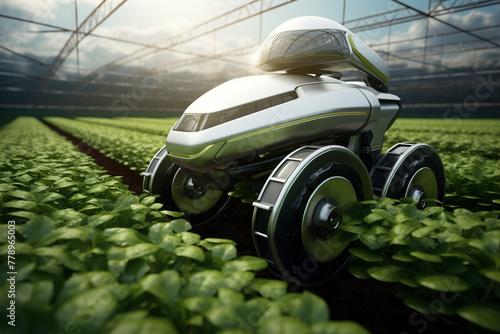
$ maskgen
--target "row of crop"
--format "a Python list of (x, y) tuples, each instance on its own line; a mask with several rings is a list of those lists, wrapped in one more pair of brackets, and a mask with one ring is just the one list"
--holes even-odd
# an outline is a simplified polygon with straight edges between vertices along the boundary
[(385, 198), (360, 204), (356, 216), (344, 221), (340, 229), (352, 239), (359, 239), (358, 245), (348, 250), (360, 260), (351, 263), (349, 270), (354, 276), (363, 279), (373, 279), (397, 284), (405, 304), (419, 312), (433, 316), (438, 314), (446, 316), (450, 321), (459, 325), (468, 326), (475, 332), (500, 332), (500, 220), (498, 211), (479, 211), (474, 213), (465, 209), (456, 209), (452, 212), (445, 211), (443, 207), (429, 207), (423, 210), (416, 209), (415, 203), (405, 203)]
[(143, 118), (106, 118), (84, 117), (80, 117), (75, 119), (99, 125), (105, 125), (129, 130), (145, 132), (150, 134), (166, 136), (177, 120), (179, 118), (170, 118), (152, 119), (148, 120)]
[(499, 155), (500, 121), (496, 120), (479, 120), (399, 119), (386, 134), (385, 141), (385, 149), (399, 142), (421, 142), (429, 144), (435, 148), (443, 161), (447, 180), (447, 195), (445, 199), (445, 204), (453, 206), (467, 207), (474, 210), (492, 208), (498, 208), (500, 195), (500, 170), (498, 166)]
[(461, 135), (498, 135), (500, 130), (498, 128), (499, 120), (495, 119), (440, 119), (436, 118), (432, 119), (399, 118), (394, 125), (394, 127), (402, 131), (415, 132), (419, 132), (444, 133), (454, 135), (456, 134)]
[(147, 167), (151, 159), (156, 153), (165, 143), (166, 136), (147, 133), (148, 132), (138, 131), (103, 125), (63, 118), (53, 117), (47, 117), (45, 120), (66, 132), (70, 133), (81, 140), (110, 158), (130, 167), (133, 170), (144, 171)]
[(182, 219), (166, 219), (177, 214), (159, 210), (161, 205), (154, 203), (154, 196), (134, 196), (117, 178), (110, 177), (87, 156), (77, 151), (71, 143), (32, 118), (19, 118), (0, 131), (0, 247), (1, 263), (0, 306), (7, 313), (0, 324), (3, 333), (177, 333), (243, 332), (276, 333), (323, 333), (327, 332), (366, 333), (365, 329), (354, 323), (328, 321), (329, 313), (325, 301), (311, 293), (286, 293), (287, 285), (281, 281), (255, 278), (255, 271), (265, 269), (266, 261), (250, 256), (238, 257), (234, 242), (222, 239), (201, 239), (199, 235), (189, 232), (190, 224)]
[(500, 120), (453, 120), (431, 119), (398, 119), (392, 127), (387, 132), (385, 138), (385, 147), (389, 147), (399, 142), (425, 142), (431, 145), (441, 154), (458, 154), (466, 156), (479, 156), (485, 158), (498, 160), (500, 156), (497, 149), (498, 145), (498, 139), (500, 135)]
[[(412, 132), (407, 129), (410, 125), (414, 125), (417, 130), (425, 126), (436, 127), (441, 123), (433, 120), (407, 120), (403, 119), (397, 121), (386, 135), (386, 146), (388, 147), (398, 142), (423, 142), (431, 144), (438, 151), (444, 162), (447, 180), (447, 196), (445, 201), (446, 205), (466, 207), (470, 209), (486, 208), (498, 205), (495, 201), (500, 197), (500, 171), (497, 167), (498, 160), (485, 158), (470, 151), (458, 150), (451, 151), (444, 149), (443, 142), (454, 144), (458, 139), (445, 141), (446, 135), (442, 134), (436, 137), (436, 132), (430, 133), (428, 131)], [(49, 122), (74, 135), (109, 157), (127, 165), (132, 169), (141, 171), (145, 170), (149, 162), (160, 147), (164, 144), (166, 136), (154, 135), (141, 131), (129, 130), (104, 124), (120, 123), (135, 124), (132, 120), (124, 119), (109, 119), (93, 118), (86, 121), (57, 118), (46, 118)], [(468, 128), (468, 122), (472, 122), (474, 128), (481, 124), (488, 126), (488, 122), (470, 120), (455, 124), (453, 130), (458, 131)], [(460, 135), (461, 139), (466, 147), (474, 146), (476, 136), (470, 135)], [(486, 151), (498, 154), (498, 143), (495, 135), (495, 141), (488, 146), (484, 143), (480, 146), (487, 148)], [(170, 120), (160, 119), (157, 124), (167, 124)], [(143, 120), (137, 124), (147, 124)], [(459, 135), (453, 135), (449, 138), (454, 138)]]

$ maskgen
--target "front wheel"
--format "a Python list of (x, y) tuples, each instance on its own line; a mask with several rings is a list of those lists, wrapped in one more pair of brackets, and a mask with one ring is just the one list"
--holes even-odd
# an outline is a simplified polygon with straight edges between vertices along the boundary
[(225, 191), (196, 186), (191, 176), (170, 160), (164, 146), (154, 157), (144, 175), (143, 189), (151, 195), (160, 195), (156, 201), (164, 204), (166, 210), (185, 212), (184, 218), (194, 225), (207, 222), (212, 219), (222, 210), (229, 200), (229, 197)]
[(255, 245), (260, 257), (268, 261), (270, 269), (284, 280), (298, 285), (309, 286), (317, 285), (331, 278), (350, 259), (350, 254), (345, 251), (350, 242), (339, 226), (343, 223), (343, 218), (358, 201), (372, 199), (372, 190), (368, 172), (359, 158), (345, 147), (333, 145), (324, 147), (303, 147), (293, 152), (279, 164), (268, 179), (254, 205), (253, 228)]

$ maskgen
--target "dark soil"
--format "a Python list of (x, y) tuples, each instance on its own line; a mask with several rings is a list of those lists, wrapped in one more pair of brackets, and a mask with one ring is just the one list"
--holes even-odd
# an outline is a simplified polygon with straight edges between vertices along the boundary
[(47, 126), (53, 130), (69, 139), (80, 151), (92, 157), (96, 162), (99, 165), (107, 171), (109, 175), (121, 177), (123, 183), (129, 186), (129, 190), (130, 190), (138, 194), (142, 193), (142, 177), (138, 171), (133, 171), (128, 167), (112, 159), (107, 157), (78, 138), (45, 121), (41, 121)]
[[(433, 333), (471, 333), (467, 330), (448, 322), (445, 318), (421, 314), (407, 307), (400, 298), (396, 296), (397, 292), (395, 285), (374, 280), (360, 280), (351, 275), (346, 268), (342, 268), (330, 281), (308, 290), (322, 297), (328, 304), (332, 320), (349, 320), (354, 321), (364, 326), (374, 334)], [(239, 255), (250, 255), (257, 256), (253, 243), (251, 225), (253, 207), (232, 198), (222, 212), (211, 222), (193, 227), (193, 232), (200, 234), (202, 238), (214, 237), (231, 239), (236, 242)], [(65, 136), (75, 144), (80, 151), (93, 157), (97, 163), (114, 176), (121, 176), (123, 183), (129, 185), (129, 189), (139, 195), (142, 191), (142, 178), (139, 172), (131, 170), (127, 167), (107, 157), (80, 140), (48, 123), (44, 122), (50, 128)], [(265, 271), (258, 274), (259, 277), (270, 278), (277, 278), (270, 273)], [(290, 291), (300, 292), (304, 289), (290, 287)]]

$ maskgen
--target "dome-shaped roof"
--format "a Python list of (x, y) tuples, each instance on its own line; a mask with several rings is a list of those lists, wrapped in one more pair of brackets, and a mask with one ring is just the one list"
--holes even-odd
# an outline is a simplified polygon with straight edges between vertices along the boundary
[(312, 16), (304, 16), (288, 20), (281, 24), (272, 31), (269, 36), (270, 37), (274, 35), (285, 31), (300, 30), (320, 30), (329, 29), (345, 31), (350, 31), (342, 25), (334, 21), (322, 17)]
[(385, 83), (389, 81), (389, 73), (388, 66), (372, 49), (367, 46), (348, 29), (336, 22), (325, 18), (312, 16), (305, 16), (292, 19), (283, 23), (273, 30), (262, 44), (259, 53), (256, 65), (258, 69), (269, 72), (280, 71), (316, 73), (323, 73), (327, 71), (338, 71), (355, 68), (376, 78)]

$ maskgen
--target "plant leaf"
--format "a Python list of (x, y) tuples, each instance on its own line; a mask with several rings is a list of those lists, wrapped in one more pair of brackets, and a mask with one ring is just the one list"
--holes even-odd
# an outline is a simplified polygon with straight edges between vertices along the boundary
[(187, 221), (183, 219), (177, 219), (175, 220), (174, 220), (170, 223), (174, 232), (178, 233), (185, 232), (189, 231), (192, 227), (192, 225)]
[(46, 246), (51, 244), (59, 240), (77, 239), (85, 243), (89, 238), (89, 230), (82, 227), (77, 228), (62, 227), (51, 231), (39, 240), (38, 245), (41, 246)]
[(182, 240), (185, 244), (190, 245), (197, 243), (201, 239), (199, 234), (194, 233), (190, 232), (180, 232)]
[(366, 263), (354, 262), (353, 262), (349, 265), (348, 269), (351, 274), (356, 277), (360, 279), (368, 279), (373, 278), (368, 274), (367, 270), (369, 267)]
[(443, 261), (439, 255), (431, 254), (426, 253), (418, 251), (413, 251), (409, 253), (411, 254), (410, 255), (414, 257), (425, 261), (439, 263)]
[(367, 329), (360, 325), (352, 321), (325, 321), (312, 325), (312, 333), (315, 334), (368, 334), (370, 333)]
[(235, 307), (234, 306), (243, 304), (245, 301), (245, 297), (243, 294), (227, 288), (223, 287), (218, 290), (218, 297), (222, 305)]
[(220, 307), (215, 307), (208, 310), (205, 315), (210, 322), (215, 326), (222, 329), (228, 328), (232, 328), (236, 329), (239, 324), (239, 320), (234, 311), (233, 307), (223, 306), (218, 306)]
[(250, 270), (255, 271), (259, 271), (267, 268), (267, 262), (262, 259), (256, 257), (250, 256), (242, 256), (235, 259), (225, 263), (223, 270), (224, 273), (227, 273), (235, 271), (245, 271)]
[(395, 254), (391, 257), (395, 260), (403, 262), (412, 262), (416, 260), (415, 258), (407, 254), (403, 254), (402, 253), (398, 254)]
[(280, 316), (267, 318), (257, 330), (257, 334), (310, 334), (310, 329), (302, 322), (298, 319), (293, 317), (285, 316)]
[(178, 272), (173, 270), (167, 270), (157, 274), (150, 274), (144, 277), (140, 282), (141, 285), (144, 290), (147, 291), (156, 297), (162, 302), (168, 305), (175, 305), (174, 302), (178, 301), (181, 285), (180, 277)]
[(192, 297), (196, 296), (201, 297), (205, 297), (214, 296), (218, 289), (224, 286), (225, 277), (220, 271), (216, 270), (205, 270), (194, 274), (190, 276), (185, 291), (187, 297)]
[(211, 250), (212, 255), (224, 262), (226, 262), (236, 258), (237, 254), (237, 250), (235, 246), (231, 244), (221, 244), (213, 247)]
[(260, 293), (264, 297), (269, 298), (273, 300), (276, 300), (281, 297), (285, 295), (288, 287), (288, 284), (285, 282), (277, 280), (265, 279), (258, 279), (253, 280), (251, 284), (250, 283), (250, 288)]
[(496, 332), (500, 332), (500, 309), (497, 304), (481, 303), (473, 303), (457, 308), (457, 314), (461, 317), (473, 323), (482, 327)]
[(479, 271), (479, 272), (490, 279), (497, 282), (500, 282), (500, 269), (492, 268), (486, 268)]
[(365, 248), (349, 248), (348, 251), (355, 256), (363, 260), (370, 262), (380, 262), (384, 260), (382, 256), (375, 252)]
[(20, 209), (29, 211), (33, 209), (37, 206), (37, 203), (33, 201), (21, 200), (13, 200), (3, 204), (2, 207), (7, 207)]
[[(78, 327), (82, 333), (97, 333), (111, 315), (114, 313), (118, 306), (118, 302), (111, 291), (109, 286), (104, 286), (85, 291), (71, 299), (59, 307), (56, 311), (56, 318), (61, 326), (60, 330), (64, 330), (64, 324), (71, 323)], [(88, 321), (91, 316), (92, 321)], [(99, 305), (98, 309), (95, 305)]]
[(329, 310), (325, 301), (316, 295), (308, 291), (305, 291), (301, 294), (289, 294), (280, 299), (279, 302), (282, 306), (283, 310), (291, 315), (299, 318), (303, 322), (309, 325), (328, 320), (329, 316)]
[(114, 326), (110, 334), (150, 334), (173, 333), (177, 333), (177, 329), (173, 325), (170, 320), (165, 318), (149, 317), (140, 320), (132, 318), (129, 316), (125, 316), (119, 323)]
[(456, 292), (467, 291), (472, 287), (468, 283), (458, 276), (454, 275), (433, 274), (423, 273), (418, 273), (413, 276), (417, 282), (423, 286), (433, 290), (440, 291), (449, 291)]
[(205, 258), (204, 252), (200, 247), (191, 245), (187, 245), (185, 246), (180, 246), (174, 249), (173, 253), (179, 256), (190, 258), (196, 260), (200, 262), (203, 262)]
[(44, 236), (50, 232), (55, 229), (56, 224), (54, 220), (46, 216), (41, 215), (23, 225), (22, 234), (27, 238), (27, 242), (32, 243), (37, 240)]
[(380, 281), (387, 282), (397, 282), (401, 279), (407, 275), (406, 270), (400, 267), (392, 265), (379, 265), (377, 266), (373, 266), (367, 269), (367, 273), (372, 277)]
[(35, 254), (39, 257), (48, 257), (53, 259), (58, 262), (62, 263), (66, 267), (75, 271), (85, 271), (86, 269), (84, 263), (77, 259), (72, 256), (67, 250), (63, 248), (58, 248), (53, 246), (51, 247), (40, 247), (36, 249)]

